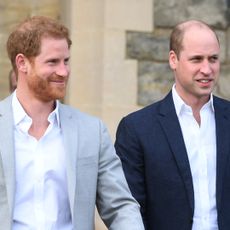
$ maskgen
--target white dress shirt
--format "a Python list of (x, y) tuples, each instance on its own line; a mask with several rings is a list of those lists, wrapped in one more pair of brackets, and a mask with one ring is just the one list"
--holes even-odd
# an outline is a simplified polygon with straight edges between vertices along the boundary
[(71, 216), (68, 197), (65, 162), (65, 153), (59, 119), (58, 108), (58, 100), (56, 103), (56, 109), (48, 116), (49, 125), (44, 135), (38, 140), (29, 134), (28, 131), (32, 123), (32, 119), (27, 115), (17, 98), (14, 91), (12, 104), (14, 117), (15, 156), (16, 168), (16, 190), (13, 217), (13, 230), (68, 230), (73, 229), (71, 221)]
[(213, 101), (212, 94), (209, 101), (201, 108), (200, 113), (201, 121), (200, 126), (195, 119), (192, 110), (190, 106), (186, 105), (177, 93), (174, 84), (172, 91), (174, 104), (181, 128), (187, 152), (191, 170), (193, 182), (195, 205), (192, 230), (218, 230), (217, 220), (216, 199), (216, 134)]

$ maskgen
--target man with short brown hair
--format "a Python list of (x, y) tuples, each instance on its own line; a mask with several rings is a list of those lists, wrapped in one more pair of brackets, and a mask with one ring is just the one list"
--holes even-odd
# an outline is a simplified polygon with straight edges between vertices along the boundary
[(220, 44), (215, 32), (205, 22), (191, 20), (178, 24), (172, 32), (170, 42), (169, 63), (174, 75), (175, 83), (169, 93), (165, 98), (123, 118), (118, 127), (115, 146), (118, 154), (121, 158), (125, 174), (132, 193), (141, 206), (141, 211), (146, 230), (230, 230), (230, 143), (230, 103), (211, 94), (218, 80), (220, 68)]

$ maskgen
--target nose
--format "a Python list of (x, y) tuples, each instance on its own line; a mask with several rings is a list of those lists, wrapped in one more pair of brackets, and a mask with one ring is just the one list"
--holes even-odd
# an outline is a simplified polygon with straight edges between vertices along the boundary
[(63, 77), (68, 77), (70, 72), (70, 69), (69, 64), (64, 63), (60, 63), (57, 68), (56, 70), (56, 74)]
[(212, 70), (211, 64), (208, 60), (204, 60), (202, 63), (200, 70), (200, 72), (204, 74), (204, 75), (208, 75), (211, 74)]

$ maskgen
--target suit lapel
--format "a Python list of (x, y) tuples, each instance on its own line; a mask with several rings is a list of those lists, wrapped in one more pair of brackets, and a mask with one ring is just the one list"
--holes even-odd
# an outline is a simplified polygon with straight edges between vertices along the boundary
[(160, 110), (158, 118), (161, 125), (165, 133), (172, 150), (172, 154), (174, 155), (175, 161), (181, 174), (181, 176), (184, 182), (185, 188), (187, 192), (188, 198), (192, 211), (193, 213), (194, 209), (194, 192), (193, 188), (192, 177), (189, 162), (186, 149), (183, 138), (178, 118), (177, 117), (171, 93), (169, 93), (165, 99), (162, 102), (160, 106)]
[(68, 192), (70, 204), (71, 212), (72, 216), (74, 216), (75, 206), (76, 187), (77, 173), (77, 153), (78, 153), (77, 149), (78, 143), (77, 144), (78, 136), (76, 124), (76, 117), (73, 116), (70, 109), (69, 109), (64, 105), (60, 104), (60, 119), (62, 132), (63, 134), (64, 146), (66, 154), (66, 160), (67, 180)]
[(223, 182), (224, 173), (226, 166), (228, 156), (229, 158), (229, 153), (230, 127), (230, 111), (227, 111), (226, 102), (224, 105), (218, 98), (214, 97), (215, 118), (216, 122), (216, 130), (217, 150), (217, 160), (216, 185), (217, 208), (220, 209), (220, 205), (221, 197)]
[(0, 103), (0, 125), (1, 129), (0, 136), (0, 160), (2, 160), (2, 166), (4, 174), (6, 188), (7, 194), (7, 199), (5, 200), (8, 200), (9, 206), (10, 215), (12, 215), (14, 201), (15, 185), (15, 165), (14, 146), (13, 125), (13, 116), (11, 102), (12, 97), (9, 97)]

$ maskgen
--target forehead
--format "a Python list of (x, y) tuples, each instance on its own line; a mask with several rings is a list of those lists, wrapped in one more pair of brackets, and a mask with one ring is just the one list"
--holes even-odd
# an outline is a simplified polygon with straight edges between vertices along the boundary
[(41, 48), (45, 46), (46, 46), (47, 49), (47, 47), (54, 48), (55, 46), (60, 47), (58, 46), (63, 46), (63, 45), (67, 47), (68, 49), (68, 44), (66, 39), (64, 38), (58, 38), (48, 37), (45, 37), (41, 38)]
[(196, 52), (197, 51), (206, 52), (210, 52), (219, 53), (220, 48), (219, 43), (216, 36), (213, 31), (208, 28), (204, 27), (197, 26), (193, 26), (191, 27), (186, 29), (184, 33), (183, 41), (182, 42), (183, 50), (186, 51), (192, 51)]
[(69, 49), (68, 44), (66, 40), (67, 39), (62, 38), (60, 39), (48, 37), (45, 37), (41, 39), (41, 43), (40, 52), (39, 56), (43, 56), (56, 54), (69, 55)]

